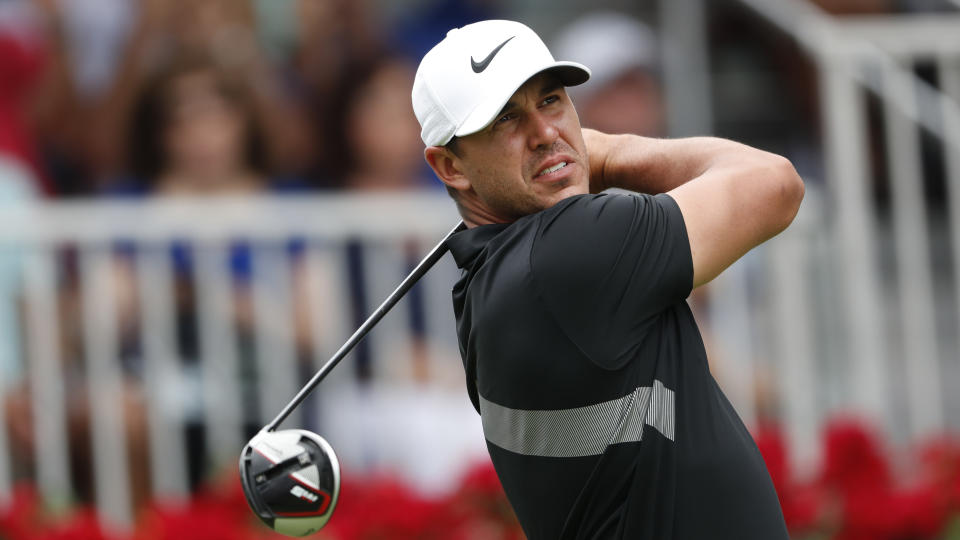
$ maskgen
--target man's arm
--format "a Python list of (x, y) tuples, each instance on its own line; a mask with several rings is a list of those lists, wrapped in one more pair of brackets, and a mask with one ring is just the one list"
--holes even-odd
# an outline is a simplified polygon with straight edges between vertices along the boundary
[(611, 186), (647, 193), (667, 192), (678, 204), (685, 221), (694, 265), (694, 287), (707, 283), (751, 249), (782, 231), (791, 223), (798, 210), (804, 194), (804, 184), (788, 160), (783, 157), (723, 139), (702, 137), (670, 140), (654, 139), (630, 135), (608, 135), (584, 129), (584, 137), (590, 157), (591, 191), (598, 192)]

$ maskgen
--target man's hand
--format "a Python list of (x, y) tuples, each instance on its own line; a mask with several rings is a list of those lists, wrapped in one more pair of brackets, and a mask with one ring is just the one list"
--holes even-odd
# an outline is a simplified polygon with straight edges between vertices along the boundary
[[(683, 153), (677, 145), (677, 141), (644, 137), (630, 134), (607, 134), (591, 129), (583, 129), (582, 133), (589, 157), (590, 193), (598, 193), (608, 188), (615, 187), (642, 193), (656, 194), (669, 191), (696, 176), (695, 170), (678, 166), (681, 160), (685, 163), (692, 161), (683, 159)], [(719, 140), (720, 139), (684, 139), (690, 141)]]
[(616, 136), (607, 134), (591, 129), (583, 129), (582, 132), (589, 158), (589, 167), (590, 193), (598, 193), (606, 189), (611, 186), (606, 185), (604, 170), (608, 156), (613, 150)]

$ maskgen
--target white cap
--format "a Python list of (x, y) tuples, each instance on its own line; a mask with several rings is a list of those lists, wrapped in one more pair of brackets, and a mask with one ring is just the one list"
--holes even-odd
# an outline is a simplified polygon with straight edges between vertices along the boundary
[(448, 31), (447, 36), (424, 56), (417, 71), (412, 92), (413, 109), (422, 128), (421, 137), (426, 146), (446, 145), (454, 136), (464, 136), (481, 130), (491, 122), (518, 88), (535, 75), (545, 70), (555, 70), (564, 85), (571, 86), (582, 84), (590, 77), (590, 70), (579, 63), (556, 61), (538, 35), (526, 26), (518, 22), (502, 20), (487, 20)]

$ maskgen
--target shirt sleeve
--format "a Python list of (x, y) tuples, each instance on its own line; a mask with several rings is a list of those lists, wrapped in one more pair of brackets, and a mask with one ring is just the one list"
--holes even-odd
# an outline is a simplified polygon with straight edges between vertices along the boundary
[(576, 197), (563, 203), (560, 210), (543, 214), (531, 255), (530, 265), (532, 281), (538, 295), (563, 331), (583, 353), (600, 366), (616, 370), (630, 359), (638, 344), (666, 309), (685, 300), (691, 291), (693, 282), (693, 264), (685, 224), (679, 207), (669, 195), (640, 195), (601, 194)]

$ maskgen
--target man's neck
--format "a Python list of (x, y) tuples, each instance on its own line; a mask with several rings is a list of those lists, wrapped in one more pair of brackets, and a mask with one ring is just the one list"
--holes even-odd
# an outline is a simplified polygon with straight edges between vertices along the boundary
[(463, 193), (457, 202), (457, 206), (465, 224), (470, 228), (474, 228), (478, 226), (499, 223), (508, 223), (514, 220), (504, 218), (497, 215), (480, 202), (476, 197)]

